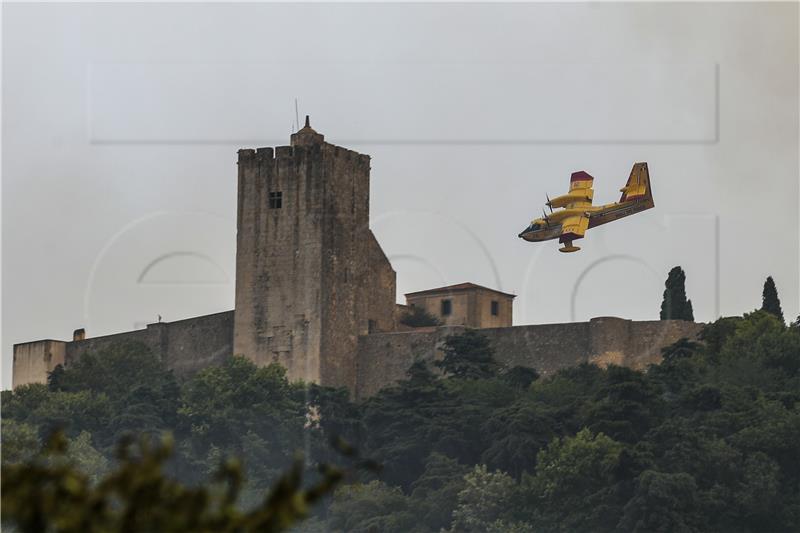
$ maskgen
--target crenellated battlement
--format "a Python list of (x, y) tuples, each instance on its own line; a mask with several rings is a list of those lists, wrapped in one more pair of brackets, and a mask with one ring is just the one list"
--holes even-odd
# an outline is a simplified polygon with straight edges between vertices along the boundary
[(238, 164), (249, 164), (277, 159), (301, 159), (322, 152), (334, 158), (362, 166), (371, 166), (371, 156), (325, 142), (318, 145), (288, 145), (273, 147), (263, 147), (242, 149), (238, 150)]
[(255, 157), (256, 150), (252, 149), (240, 149), (237, 151), (238, 157), (238, 163), (245, 162)]
[(255, 155), (256, 159), (261, 160), (269, 160), (274, 159), (275, 155), (274, 154), (274, 149), (271, 147), (262, 147), (256, 149)]
[(278, 146), (274, 148), (275, 159), (293, 159), (295, 156), (295, 151), (294, 147), (290, 146)]

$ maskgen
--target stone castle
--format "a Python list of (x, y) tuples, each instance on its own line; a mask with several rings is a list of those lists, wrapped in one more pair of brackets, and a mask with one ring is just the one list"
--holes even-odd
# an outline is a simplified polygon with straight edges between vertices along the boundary
[[(468, 283), (406, 294), (406, 306), (396, 304), (396, 274), (369, 227), (370, 157), (329, 143), (308, 124), (291, 136), (290, 146), (239, 150), (235, 310), (167, 323), (154, 323), (141, 330), (90, 338), (77, 329), (72, 341), (44, 340), (14, 345), (13, 386), (46, 382), (47, 374), (60, 364), (67, 366), (86, 352), (99, 351), (121, 340), (143, 342), (181, 377), (242, 354), (260, 366), (276, 362), (286, 367), (290, 379), (348, 388), (354, 397), (363, 398), (402, 378), (415, 358), (437, 359), (445, 337), (469, 327), (482, 329), (495, 345), (499, 359), (508, 364), (530, 366), (545, 374), (582, 362), (613, 363), (640, 368), (660, 359), (660, 349), (682, 337), (695, 337), (701, 325), (682, 321), (633, 321), (607, 317), (582, 323), (512, 326), (512, 294)], [(400, 317), (411, 307), (421, 307), (441, 320), (441, 327), (412, 328), (401, 324)]]

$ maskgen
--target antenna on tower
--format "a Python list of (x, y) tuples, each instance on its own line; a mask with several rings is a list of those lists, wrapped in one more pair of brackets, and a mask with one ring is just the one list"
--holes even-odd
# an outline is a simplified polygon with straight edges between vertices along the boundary
[(299, 118), (298, 105), (298, 101), (296, 97), (295, 97), (294, 101), (295, 107), (295, 120), (296, 128), (295, 132), (299, 130)]

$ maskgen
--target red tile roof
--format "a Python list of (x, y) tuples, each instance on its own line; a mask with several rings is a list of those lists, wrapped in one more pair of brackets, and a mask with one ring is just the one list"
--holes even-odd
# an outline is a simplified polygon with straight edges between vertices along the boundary
[(453, 285), (441, 287), (408, 293), (405, 294), (406, 297), (413, 296), (418, 296), (428, 294), (448, 293), (460, 291), (473, 290), (480, 289), (489, 291), (509, 297), (513, 298), (517, 295), (502, 292), (497, 290), (475, 284), (468, 282)]

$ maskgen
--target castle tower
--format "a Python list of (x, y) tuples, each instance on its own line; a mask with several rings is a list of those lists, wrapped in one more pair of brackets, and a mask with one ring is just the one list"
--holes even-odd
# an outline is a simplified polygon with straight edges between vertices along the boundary
[(358, 337), (373, 331), (388, 331), (394, 328), (395, 274), (369, 228), (369, 157), (325, 142), (323, 136), (311, 128), (307, 116), (305, 127), (291, 135), (291, 146), (240, 150), (238, 162), (238, 194), (236, 284), (233, 353), (247, 357), (259, 365), (278, 362), (287, 368), (290, 379), (355, 389), (356, 370), (355, 366)]

